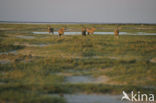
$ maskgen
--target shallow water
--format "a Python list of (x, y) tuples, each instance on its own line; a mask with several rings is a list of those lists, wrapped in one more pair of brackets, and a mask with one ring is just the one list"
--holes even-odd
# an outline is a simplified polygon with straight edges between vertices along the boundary
[(7, 54), (5, 55), (11, 54), (15, 54), (16, 56), (17, 52), (16, 50), (12, 50), (14, 51), (4, 52), (0, 52), (0, 55)]
[(108, 77), (104, 76), (102, 76), (95, 78), (91, 76), (66, 76), (65, 78), (65, 82), (68, 83), (74, 83), (72, 84), (79, 83), (108, 83), (106, 82), (110, 79)]
[(65, 81), (69, 83), (91, 83), (95, 81), (95, 79), (89, 76), (67, 76), (69, 77), (65, 77)]
[(26, 44), (23, 46), (35, 47), (44, 47), (50, 45), (48, 44)]
[[(98, 94), (100, 95), (96, 94), (63, 94), (65, 99), (67, 100), (67, 103), (122, 103), (120, 100), (121, 96), (119, 95), (108, 95)], [(52, 96), (54, 96), (53, 93)], [(54, 95), (57, 96), (59, 95)]]
[[(124, 32), (120, 32), (120, 35), (156, 35), (156, 33), (148, 33), (140, 32), (132, 33)], [(94, 32), (95, 35), (98, 35), (96, 34), (101, 35), (114, 35), (114, 32)], [(81, 32), (64, 32), (64, 35), (81, 35)], [(33, 34), (50, 34), (47, 32), (33, 32)], [(54, 32), (54, 36), (55, 35), (58, 35), (58, 32)], [(53, 35), (53, 34), (51, 34), (49, 35)]]
[(0, 85), (7, 84), (4, 82), (0, 82)]
[(10, 63), (10, 60), (0, 60), (0, 64), (6, 64)]
[(137, 32), (137, 34), (132, 34), (135, 35), (156, 35), (156, 33), (149, 33), (141, 32)]
[(50, 45), (47, 43), (48, 44), (44, 43), (35, 44), (23, 43), (24, 44), (19, 43), (14, 43), (14, 45), (26, 46), (31, 47), (44, 47)]
[(44, 47), (49, 45), (47, 44), (32, 44), (29, 46), (40, 47)]
[(103, 95), (90, 94), (90, 95), (81, 94), (77, 94), (75, 95), (65, 95), (65, 97), (68, 103), (121, 103), (118, 97), (118, 96)]
[(20, 35), (15, 37), (18, 37), (16, 38), (28, 39), (34, 39), (36, 37), (32, 36), (26, 36)]
[[(81, 32), (64, 32), (64, 35), (81, 35)], [(113, 36), (114, 32), (94, 32), (94, 34), (104, 34), (102, 35), (108, 34), (112, 34)], [(33, 32), (33, 34), (50, 34), (47, 32)], [(120, 32), (120, 34), (127, 34), (127, 32)], [(54, 36), (55, 35), (58, 35), (58, 32), (54, 32)], [(53, 34), (51, 34), (49, 35), (53, 35)]]

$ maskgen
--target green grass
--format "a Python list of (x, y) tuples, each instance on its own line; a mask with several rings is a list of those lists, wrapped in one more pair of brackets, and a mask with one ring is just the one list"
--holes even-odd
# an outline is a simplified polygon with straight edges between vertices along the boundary
[(91, 27), (95, 27), (96, 29), (96, 31), (109, 31), (113, 32), (111, 31), (118, 26), (121, 28), (121, 31), (131, 32), (135, 33), (133, 32), (146, 32), (155, 33), (156, 31), (156, 25), (150, 25), (146, 24), (142, 25), (136, 24), (117, 24), (119, 25), (115, 24), (0, 24), (0, 28), (2, 28), (1, 32), (2, 31), (5, 31), (5, 33), (20, 33), (18, 32), (27, 33), (31, 33), (33, 31), (47, 31), (47, 27), (50, 26), (54, 28), (56, 32), (59, 28), (64, 27), (65, 27), (65, 30), (70, 31), (68, 30), (73, 31), (81, 31), (82, 26), (83, 27), (87, 27), (89, 28)]
[[(133, 36), (123, 35), (116, 41), (112, 35), (96, 35), (84, 37), (80, 36), (64, 36), (60, 38), (56, 36), (46, 35), (37, 35), (30, 33), (33, 31), (47, 31), (47, 25), (43, 24), (42, 25), (30, 24), (0, 24), (0, 52), (8, 52), (14, 50), (16, 50), (18, 54), (6, 54), (0, 55), (0, 60), (9, 60), (11, 63), (4, 64), (0, 64), (0, 102), (23, 103), (65, 103), (66, 101), (61, 96), (60, 98), (56, 97), (51, 98), (47, 96), (50, 93), (75, 93), (79, 92), (88, 93), (96, 93), (121, 94), (122, 90), (128, 91), (129, 92), (133, 90), (151, 93), (156, 93), (155, 87), (156, 85), (156, 63), (149, 62), (152, 58), (156, 58), (156, 36)], [(73, 84), (65, 83), (64, 81), (65, 75), (59, 75), (59, 73), (70, 73), (73, 75), (89, 75), (97, 77), (105, 75), (109, 77), (110, 81), (115, 84)], [(70, 31), (80, 31), (82, 26), (92, 27), (96, 27), (97, 31), (112, 31), (117, 25), (75, 25), (65, 24), (63, 25), (50, 25), (57, 29), (63, 26), (67, 29), (73, 29)], [(156, 25), (120, 25), (122, 31), (134, 33), (138, 31), (141, 32), (156, 32)], [(32, 36), (36, 37), (33, 39), (25, 39), (17, 38), (16, 35)], [(48, 45), (43, 47), (37, 46), (31, 46), (31, 44), (46, 44)], [(29, 44), (30, 46), (24, 45)], [(31, 95), (31, 98), (28, 96)]]
[(3, 103), (7, 103), (5, 102), (10, 103), (66, 103), (65, 99), (61, 97), (57, 97), (53, 96), (52, 98), (52, 96), (50, 97), (46, 95), (42, 94), (38, 95), (38, 93), (37, 93), (33, 91), (34, 92), (28, 92), (23, 90), (19, 90), (19, 89), (17, 90), (5, 90), (1, 91), (0, 98), (0, 102)]

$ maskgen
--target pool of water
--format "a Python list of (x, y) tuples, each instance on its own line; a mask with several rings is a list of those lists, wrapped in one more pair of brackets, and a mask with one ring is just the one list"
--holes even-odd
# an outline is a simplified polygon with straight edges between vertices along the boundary
[[(64, 32), (64, 35), (81, 35), (81, 32)], [(104, 34), (102, 35), (108, 34), (112, 34), (113, 36), (114, 32), (94, 32), (94, 34)], [(33, 32), (33, 34), (50, 34), (47, 32)], [(120, 32), (120, 34), (127, 34), (127, 32)], [(58, 35), (58, 32), (54, 32), (54, 35)], [(50, 35), (52, 35), (51, 33)]]
[(44, 47), (50, 45), (48, 44), (32, 44), (28, 46), (37, 47)]
[(18, 43), (14, 43), (14, 45), (17, 45), (30, 47), (44, 47), (50, 45), (46, 43), (33, 44), (25, 43), (22, 44), (17, 42)]
[(34, 39), (36, 37), (32, 36), (27, 36), (20, 35), (16, 36), (17, 38), (28, 39)]
[(67, 76), (66, 78), (65, 76), (65, 81), (69, 83), (92, 83), (96, 80), (95, 79), (89, 76)]
[(0, 82), (0, 85), (8, 84), (4, 82)]
[[(66, 99), (67, 103), (123, 103), (120, 101), (121, 97), (120, 95), (111, 95), (97, 94), (63, 94), (63, 97)], [(51, 96), (60, 96), (55, 94), (56, 95), (51, 94), (53, 95)]]
[[(124, 32), (120, 32), (120, 35), (156, 35), (156, 33), (148, 33), (140, 32), (132, 33)], [(114, 35), (114, 32), (94, 32), (95, 35)], [(81, 35), (81, 32), (64, 32), (64, 35)], [(33, 34), (46, 34), (53, 35), (48, 33), (48, 32), (33, 32)], [(58, 35), (58, 32), (54, 32), (54, 35)]]
[(15, 54), (16, 56), (17, 52), (18, 51), (14, 50), (12, 51), (4, 52), (0, 52), (0, 55), (7, 54), (5, 55), (11, 54)]
[(7, 64), (11, 62), (10, 60), (0, 60), (0, 64)]
[(24, 46), (33, 47), (44, 47), (50, 45), (48, 44), (23, 44)]
[(78, 76), (66, 76), (65, 78), (65, 82), (68, 83), (74, 83), (72, 84), (79, 83), (107, 83), (108, 80), (109, 82), (109, 78), (105, 76), (100, 76), (96, 78), (95, 78), (91, 76), (85, 76), (82, 75)]

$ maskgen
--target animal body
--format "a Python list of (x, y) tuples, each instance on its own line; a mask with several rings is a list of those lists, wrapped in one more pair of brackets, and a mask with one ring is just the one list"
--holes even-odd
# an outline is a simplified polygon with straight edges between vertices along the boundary
[(64, 33), (64, 27), (58, 30), (59, 37), (61, 37)]
[(49, 25), (48, 29), (49, 35), (50, 33), (54, 34), (54, 28), (51, 28)]
[(86, 28), (82, 28), (82, 36), (86, 36)]
[(87, 27), (87, 31), (88, 35), (93, 34), (94, 34), (94, 33), (96, 29), (94, 28), (92, 28), (88, 29)]
[(114, 36), (117, 40), (119, 37), (119, 29), (118, 28), (114, 30)]

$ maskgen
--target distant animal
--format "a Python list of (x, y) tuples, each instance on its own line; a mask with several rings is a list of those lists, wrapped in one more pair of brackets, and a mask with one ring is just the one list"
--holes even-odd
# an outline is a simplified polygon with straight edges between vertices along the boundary
[(62, 28), (58, 30), (59, 37), (61, 37), (64, 33), (64, 27), (62, 27)]
[(54, 28), (51, 28), (49, 25), (48, 27), (48, 31), (50, 35), (50, 33), (54, 34)]
[(82, 28), (82, 36), (86, 36), (86, 28), (84, 28), (86, 27)]
[(117, 40), (119, 37), (119, 29), (117, 27), (114, 31), (114, 36)]
[(93, 34), (94, 34), (94, 33), (96, 29), (94, 28), (88, 29), (87, 27), (87, 31), (88, 35)]

